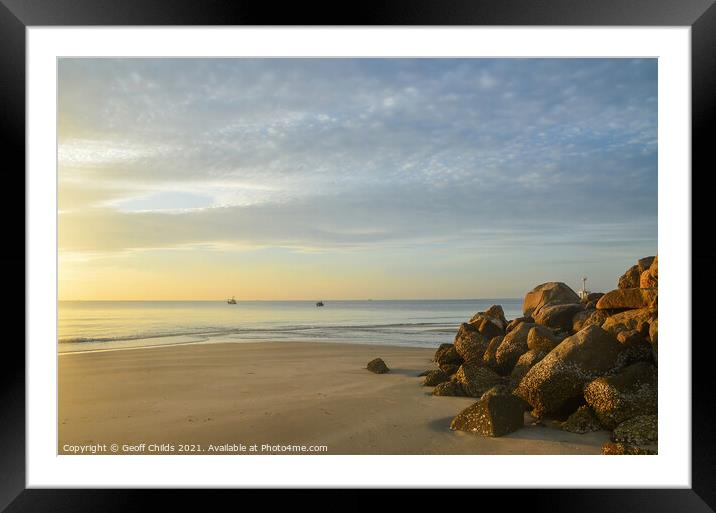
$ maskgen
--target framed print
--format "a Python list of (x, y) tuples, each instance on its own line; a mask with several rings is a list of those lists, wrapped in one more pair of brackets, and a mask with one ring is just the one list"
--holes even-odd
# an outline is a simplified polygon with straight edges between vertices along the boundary
[[(509, 494), (543, 511), (712, 511), (714, 468), (708, 357), (692, 319), (706, 301), (691, 301), (692, 262), (705, 271), (711, 262), (706, 237), (692, 239), (692, 222), (710, 218), (696, 200), (710, 188), (691, 185), (712, 158), (705, 129), (713, 119), (715, 9), (710, 2), (687, 2), (677, 11), (660, 3), (550, 2), (537, 9), (529, 2), (392, 3), (346, 16), (309, 9), (272, 13), (253, 4), (152, 3), (133, 10), (129, 2), (6, 2), (2, 5), (4, 145), (26, 174), (8, 172), (25, 192), (25, 347), (9, 344), (3, 390), (2, 506), (9, 511), (125, 510), (161, 492), (136, 489), (259, 488), (460, 488)], [(7, 201), (8, 225), (20, 235), (17, 206)], [(9, 250), (8, 265), (20, 266), (19, 252)], [(658, 345), (660, 284), (662, 341)]]

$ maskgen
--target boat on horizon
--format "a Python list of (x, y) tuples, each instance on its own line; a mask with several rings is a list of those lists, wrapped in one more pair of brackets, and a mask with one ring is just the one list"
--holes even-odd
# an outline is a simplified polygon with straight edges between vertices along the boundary
[(323, 301), (321, 300), (316, 303), (316, 307), (323, 307), (324, 305)]
[(234, 305), (237, 304), (237, 303), (234, 296), (231, 297), (231, 298), (227, 300), (227, 303), (230, 304)]

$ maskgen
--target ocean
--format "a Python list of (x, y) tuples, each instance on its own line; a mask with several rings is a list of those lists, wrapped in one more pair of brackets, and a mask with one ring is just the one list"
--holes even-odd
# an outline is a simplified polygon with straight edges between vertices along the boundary
[(395, 346), (436, 347), (445, 342), (452, 342), (460, 323), (468, 321), (474, 313), (485, 310), (492, 304), (501, 304), (508, 320), (521, 315), (522, 299), (476, 299), (472, 300), (391, 300), (325, 301), (325, 306), (319, 307), (312, 301), (238, 301), (234, 306), (222, 301), (60, 301), (58, 312), (58, 349), (60, 353), (195, 343), (275, 341), (306, 341), (373, 344)]

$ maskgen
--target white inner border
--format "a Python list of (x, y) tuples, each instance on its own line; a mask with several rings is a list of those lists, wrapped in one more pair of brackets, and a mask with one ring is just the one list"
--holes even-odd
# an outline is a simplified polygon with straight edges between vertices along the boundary
[[(690, 262), (690, 27), (652, 28), (463, 28), (54, 28), (36, 27), (27, 29), (27, 256), (27, 487), (187, 487), (282, 486), (427, 486), (519, 487), (691, 487), (690, 369), (691, 349)], [(56, 353), (56, 58), (64, 56), (303, 56), (326, 57), (659, 57), (659, 80), (659, 236), (661, 303), (661, 332), (659, 396), (659, 455), (637, 457), (565, 456), (57, 456)], [(451, 472), (428, 472), (438, 468), (449, 468)]]

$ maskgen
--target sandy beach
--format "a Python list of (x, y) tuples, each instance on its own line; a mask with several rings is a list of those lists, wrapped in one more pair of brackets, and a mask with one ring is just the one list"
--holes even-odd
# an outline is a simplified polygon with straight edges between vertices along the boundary
[[(423, 387), (417, 374), (430, 367), (435, 349), (303, 342), (259, 343), (219, 343), (67, 354), (59, 356), (58, 454), (69, 454), (99, 446), (98, 454), (112, 454), (111, 444), (117, 444), (117, 453), (171, 454), (175, 453), (206, 454), (218, 453), (249, 454), (249, 448), (256, 443), (259, 454), (286, 453), (261, 446), (289, 445), (326, 446), (319, 454), (601, 454), (601, 445), (610, 438), (607, 431), (579, 435), (543, 425), (534, 425), (526, 413), (524, 428), (498, 439), (449, 430), (450, 421), (458, 412), (475, 402), (475, 398), (431, 396), (432, 387)], [(378, 376), (364, 369), (367, 362), (376, 356), (384, 359), (392, 372)]]

